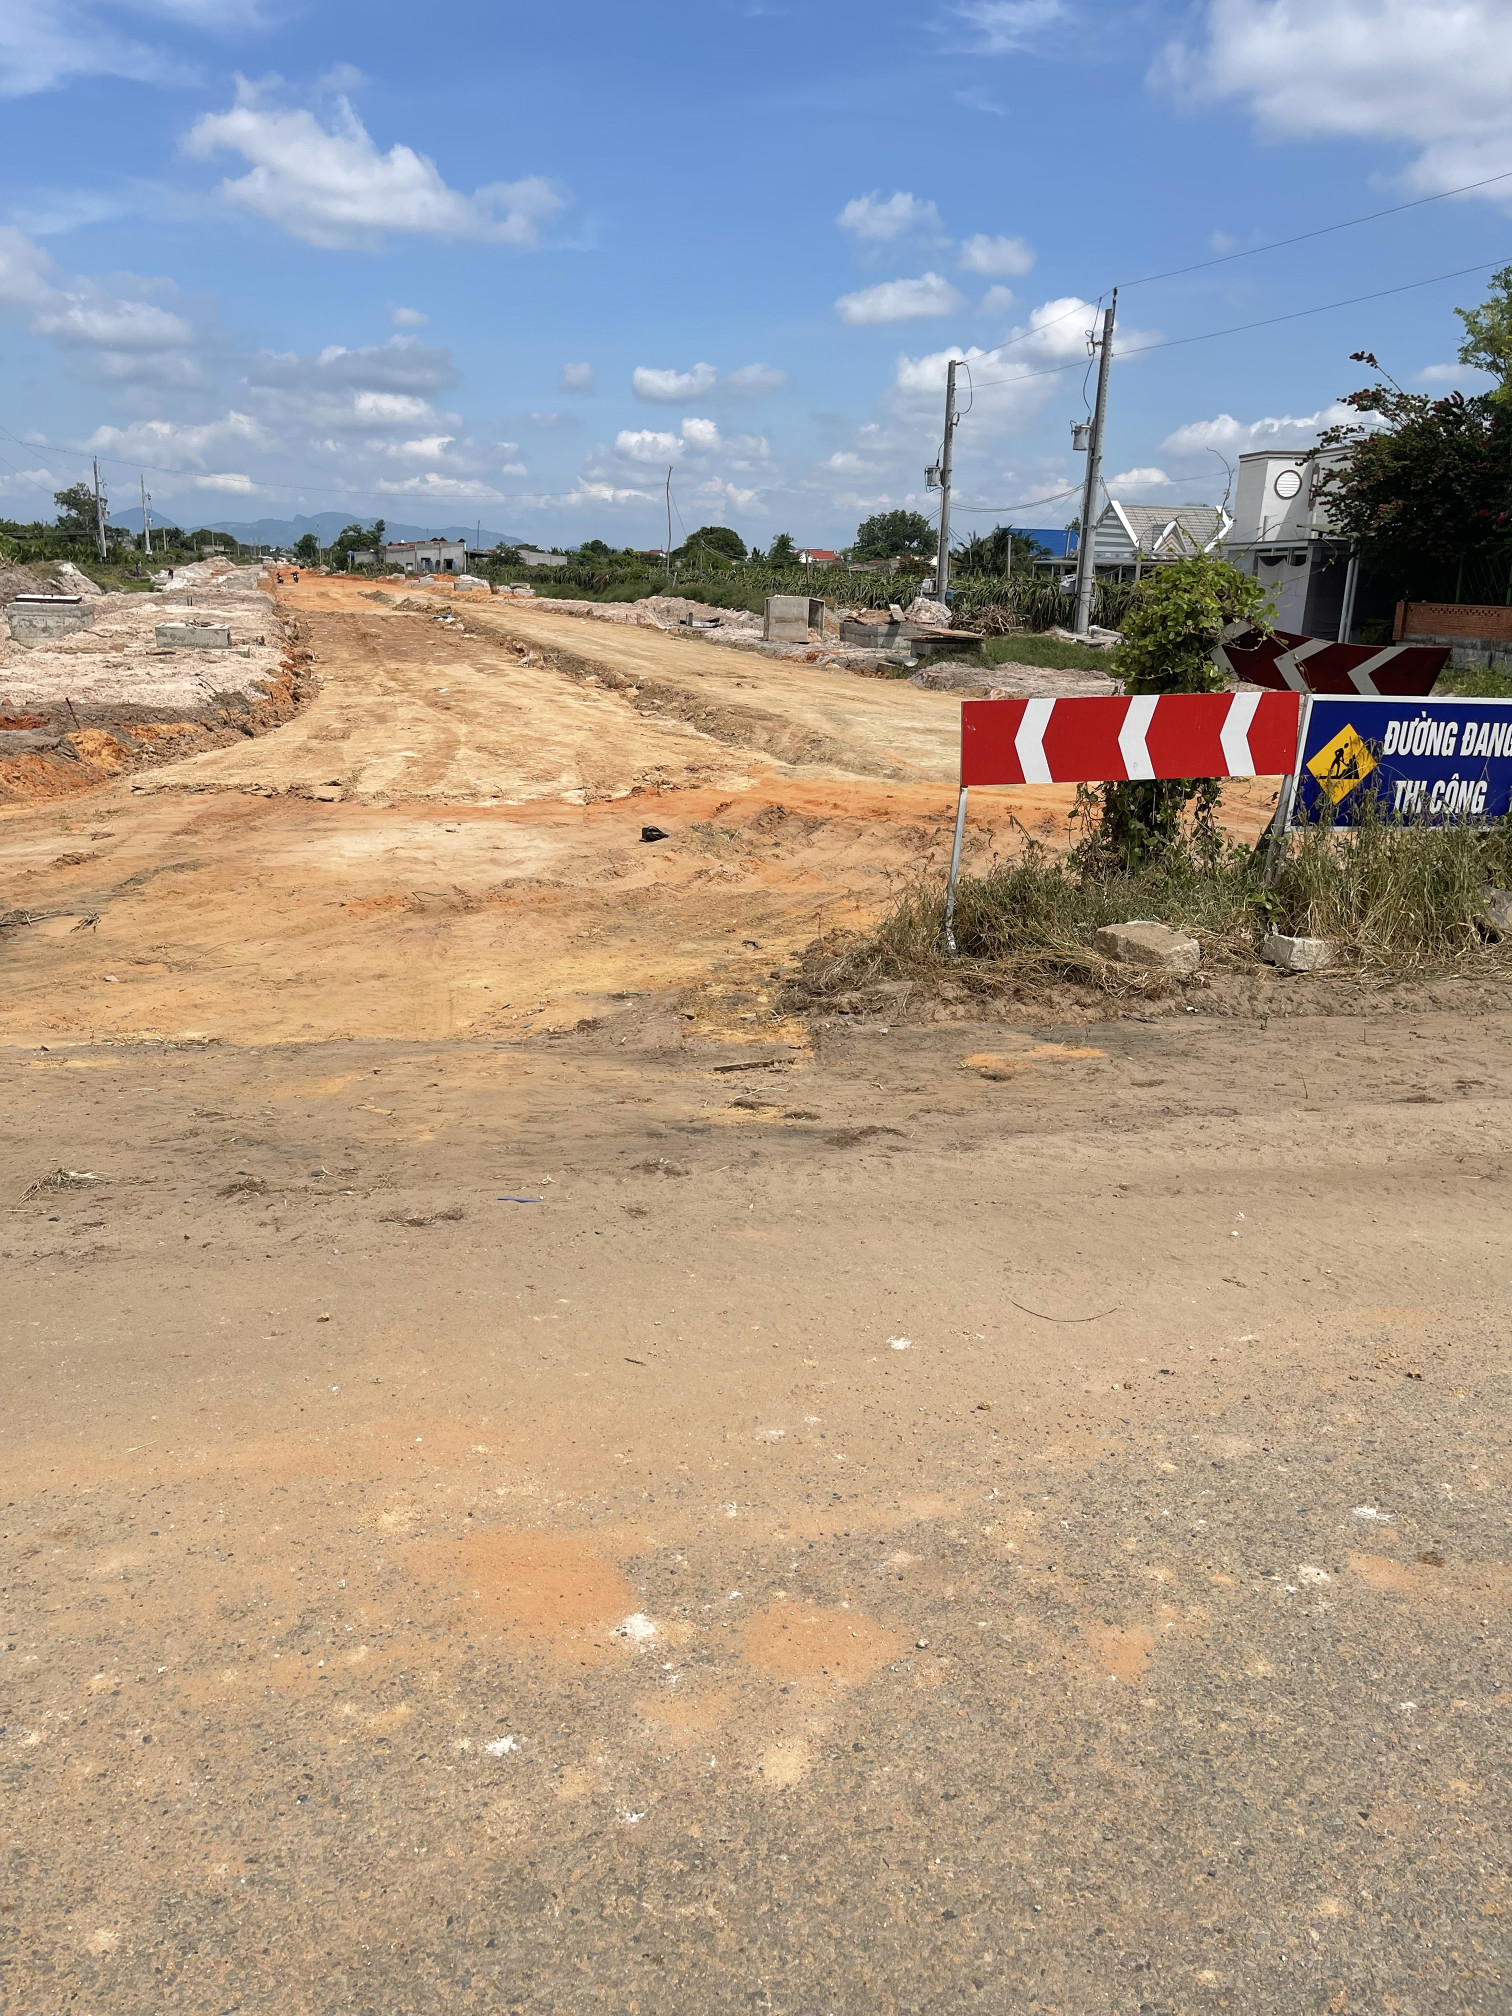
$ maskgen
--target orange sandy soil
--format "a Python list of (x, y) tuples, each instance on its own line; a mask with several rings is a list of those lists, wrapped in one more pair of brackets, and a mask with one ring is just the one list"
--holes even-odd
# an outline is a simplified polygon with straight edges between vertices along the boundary
[[(1059, 1027), (1043, 1003), (960, 1026), (778, 1020), (773, 973), (823, 924), (866, 920), (949, 845), (956, 706), (941, 695), (531, 611), (466, 608), (461, 632), (317, 580), (296, 598), (321, 690), (280, 730), (0, 818), (5, 910), (37, 920), (0, 933), (0, 1351), (5, 1619), (0, 1641), (1, 1963), (6, 2016), (262, 2016), (939, 2016), (973, 2008), (1015, 2016), (1505, 2016), (1509, 1969), (1507, 1171), (1512, 1165), (1512, 1016), (1486, 985), (1390, 991), (1272, 980), (1274, 1014), (1224, 1018), (1196, 990), (1164, 1011)], [(1069, 793), (981, 794), (972, 858), (1014, 843), (1010, 817), (1062, 836)], [(1266, 789), (1230, 801), (1235, 830), (1257, 831)]]
[[(43, 920), (5, 934), (0, 1033), (15, 1041), (205, 1035), (251, 1044), (331, 1037), (488, 1035), (576, 1022), (618, 992), (698, 985), (764, 990), (774, 969), (825, 928), (865, 924), (911, 879), (949, 859), (959, 704), (948, 696), (663, 635), (456, 597), (465, 631), (370, 602), (354, 584), (318, 579), (284, 590), (320, 684), (317, 696), (281, 729), (127, 777), (72, 800), (0, 811), (4, 872), (0, 911)], [(1053, 845), (1065, 844), (1072, 790), (1057, 787), (974, 795), (967, 865), (1019, 844), (1014, 822)], [(1231, 790), (1224, 813), (1232, 831), (1253, 837), (1267, 818), (1275, 787), (1264, 780)], [(669, 841), (641, 843), (646, 824), (664, 827)]]

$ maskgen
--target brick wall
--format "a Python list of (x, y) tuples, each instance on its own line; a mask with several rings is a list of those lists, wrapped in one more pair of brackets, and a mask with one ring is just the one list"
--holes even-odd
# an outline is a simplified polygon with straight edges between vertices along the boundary
[(1512, 643), (1512, 606), (1422, 603), (1398, 603), (1393, 634), (1394, 642), (1417, 638), (1460, 638)]

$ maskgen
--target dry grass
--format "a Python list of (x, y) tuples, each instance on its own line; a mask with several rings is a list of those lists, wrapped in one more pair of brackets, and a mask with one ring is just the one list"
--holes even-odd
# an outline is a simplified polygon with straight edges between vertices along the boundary
[(833, 934), (809, 946), (793, 991), (801, 1003), (854, 1007), (890, 1004), (895, 1012), (947, 982), (953, 991), (990, 995), (1056, 981), (1070, 981), (1108, 995), (1132, 997), (1171, 990), (1173, 977), (1123, 966), (1098, 954), (1093, 941), (1100, 926), (1136, 918), (1159, 920), (1199, 939), (1208, 969), (1253, 966), (1262, 937), (1270, 930), (1332, 940), (1341, 966), (1424, 977), (1470, 966), (1512, 969), (1512, 945), (1499, 940), (1485, 913), (1487, 889), (1512, 885), (1512, 826), (1430, 828), (1371, 819), (1351, 832), (1315, 825), (1293, 836), (1273, 884), (1265, 882), (1263, 853), (1233, 847), (1205, 865), (1185, 848), (1139, 873), (1092, 873), (1076, 856), (1054, 857), (1033, 843), (983, 875), (962, 877), (954, 918), (959, 957), (944, 951), (944, 879), (932, 878), (903, 893), (872, 934)]

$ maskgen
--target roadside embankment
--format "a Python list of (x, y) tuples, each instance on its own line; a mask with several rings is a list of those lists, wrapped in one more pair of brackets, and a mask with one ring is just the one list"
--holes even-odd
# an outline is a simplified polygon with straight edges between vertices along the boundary
[(308, 652), (300, 649), (296, 623), (280, 616), (254, 571), (211, 562), (158, 576), (151, 593), (103, 593), (74, 568), (73, 579), (42, 591), (80, 594), (85, 626), (35, 641), (21, 641), (0, 626), (0, 804), (70, 796), (126, 772), (265, 733), (291, 718), (312, 689)]

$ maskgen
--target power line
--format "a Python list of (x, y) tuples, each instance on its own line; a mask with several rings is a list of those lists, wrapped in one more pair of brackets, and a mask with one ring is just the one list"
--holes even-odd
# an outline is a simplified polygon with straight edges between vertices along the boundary
[(1483, 188), (1512, 178), (1512, 169), (1474, 182), (1360, 216), (1311, 230), (1277, 241), (1211, 258), (1121, 284), (1124, 289), (1184, 275), (1286, 247), (1404, 212), (1424, 205)]
[(1008, 506), (969, 505), (955, 504), (952, 509), (969, 514), (1016, 514), (1033, 510), (1075, 495), (1079, 486), (1071, 486), (1049, 496)]
[[(1166, 271), (1121, 284), (1125, 288), (1148, 284), (1283, 248), (1360, 225), (1512, 179), (1512, 169), (1496, 175), (1358, 217), (1341, 221), (1283, 239)], [(1008, 339), (981, 354), (992, 357), (1076, 315), (1101, 308), (1102, 294), (1095, 304), (1081, 303), (1061, 315)]]
[[(1412, 282), (1364, 294), (1190, 336), (1165, 339), (1116, 351), (1116, 356), (1121, 359), (1158, 350), (1212, 340), (1383, 298), (1487, 270), (1507, 262), (1507, 255)], [(1079, 358), (1061, 365), (984, 382), (983, 389), (991, 385), (1014, 384), (1045, 375), (1058, 375), (1082, 366)]]

